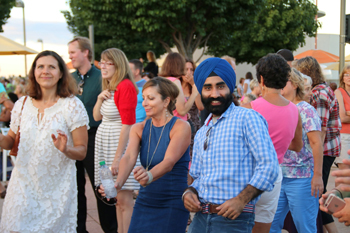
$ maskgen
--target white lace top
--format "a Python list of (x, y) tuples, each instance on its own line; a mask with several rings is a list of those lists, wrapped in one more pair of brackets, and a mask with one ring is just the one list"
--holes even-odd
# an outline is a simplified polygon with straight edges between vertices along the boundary
[(23, 109), (21, 122), (19, 117), (24, 98), (24, 96), (16, 102), (11, 115), (11, 123), (10, 127), (13, 132), (17, 133), (19, 121), (21, 134), (17, 159), (9, 184), (2, 212), (0, 232), (19, 232), (23, 233), (44, 232), (75, 232), (77, 220), (77, 192), (75, 160), (70, 159), (57, 149), (54, 145), (51, 138), (51, 134), (58, 129), (62, 130), (68, 137), (67, 145), (73, 145), (71, 132), (77, 128), (84, 126), (88, 126), (89, 120), (84, 106), (80, 100), (76, 97), (66, 98), (60, 98), (55, 105), (49, 108), (45, 109), (43, 118), (38, 122), (38, 110), (33, 104), (31, 98), (28, 97)]

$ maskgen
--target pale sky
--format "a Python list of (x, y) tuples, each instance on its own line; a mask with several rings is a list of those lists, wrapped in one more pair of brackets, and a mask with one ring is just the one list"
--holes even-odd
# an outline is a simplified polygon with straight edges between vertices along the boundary
[[(35, 50), (41, 52), (41, 43), (36, 40), (43, 39), (44, 50), (53, 50), (60, 54), (67, 63), (69, 60), (67, 49), (67, 42), (73, 38), (73, 34), (69, 32), (65, 19), (60, 11), (65, 10), (69, 10), (68, 0), (23, 0), (25, 7), (26, 39), (27, 47)], [(322, 24), (322, 28), (317, 31), (321, 34), (339, 34), (340, 22), (340, 0), (318, 0), (318, 8), (326, 13), (325, 17), (318, 19)], [(23, 44), (23, 23), (22, 8), (18, 8), (14, 7), (11, 12), (11, 17), (3, 27), (4, 32), (0, 34), (19, 43)], [(0, 56), (0, 76), (17, 75), (24, 75), (24, 55), (13, 55), (11, 56)], [(27, 55), (27, 60), (28, 72), (35, 55)], [(347, 0), (346, 13), (350, 13), (350, 1)], [(346, 55), (350, 54), (350, 49), (347, 44)]]

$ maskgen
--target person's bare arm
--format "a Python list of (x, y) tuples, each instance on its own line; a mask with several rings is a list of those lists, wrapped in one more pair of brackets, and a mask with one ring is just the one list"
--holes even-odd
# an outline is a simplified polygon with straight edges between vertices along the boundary
[(104, 100), (111, 98), (111, 93), (107, 90), (103, 90), (98, 96), (97, 100), (93, 109), (93, 117), (95, 121), (99, 121), (102, 120), (102, 116), (103, 117), (100, 112), (101, 107)]
[(9, 130), (7, 135), (0, 134), (0, 147), (3, 149), (7, 150), (11, 150), (13, 146), (13, 144), (15, 140), (16, 135), (11, 129)]
[(2, 122), (6, 122), (10, 121), (11, 117), (11, 112), (14, 106), (14, 103), (10, 100), (6, 100), (3, 102), (3, 106), (6, 108), (1, 112), (0, 121)]
[(117, 149), (114, 160), (112, 164), (111, 170), (113, 175), (117, 175), (118, 173), (120, 160), (124, 152), (128, 142), (130, 130), (132, 126), (133, 125), (129, 125), (123, 124), (119, 135), (119, 140)]
[(311, 195), (317, 197), (321, 196), (322, 193), (324, 188), (323, 183), (322, 177), (323, 157), (323, 143), (321, 137), (321, 132), (319, 131), (312, 131), (307, 133), (307, 136), (309, 140), (311, 148), (312, 148), (312, 152), (314, 160), (314, 172), (313, 177), (311, 183)]
[(176, 109), (179, 115), (184, 116), (187, 114), (193, 105), (198, 94), (199, 94), (197, 89), (195, 85), (192, 86), (192, 93), (186, 103), (185, 98), (181, 84), (182, 83), (178, 80), (175, 80), (174, 83), (179, 89), (179, 94), (176, 100)]
[(262, 191), (248, 184), (245, 189), (242, 190), (237, 196), (226, 201), (216, 209), (220, 210), (217, 214), (227, 218), (234, 219), (238, 217), (244, 209), (245, 205), (258, 196), (262, 193)]
[(300, 152), (303, 146), (302, 135), (302, 121), (299, 113), (298, 115), (298, 121), (297, 128), (296, 128), (294, 137), (291, 142), (288, 149), (296, 152)]
[(56, 148), (66, 155), (69, 158), (75, 160), (83, 160), (86, 156), (87, 147), (88, 139), (87, 126), (82, 126), (72, 131), (73, 146), (67, 145), (67, 136), (63, 131), (57, 130), (58, 134), (57, 138), (53, 133), (51, 136), (54, 144)]
[(204, 106), (201, 100), (201, 96), (199, 93), (195, 99), (195, 103), (198, 110), (200, 111), (204, 110)]
[(246, 83), (244, 83), (243, 88), (243, 95), (247, 93), (248, 88), (248, 84)]
[(142, 122), (143, 123), (139, 123), (132, 126), (129, 135), (129, 143), (127, 147), (126, 151), (120, 162), (119, 166), (119, 170), (117, 178), (115, 185), (118, 190), (120, 190), (123, 185), (124, 185), (126, 181), (133, 169), (136, 163), (137, 159), (140, 149), (140, 145), (144, 123)]

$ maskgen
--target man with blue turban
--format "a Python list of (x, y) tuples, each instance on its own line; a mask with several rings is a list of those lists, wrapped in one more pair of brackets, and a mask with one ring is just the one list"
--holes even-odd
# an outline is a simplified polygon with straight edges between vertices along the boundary
[(231, 65), (225, 60), (218, 58), (208, 58), (199, 65), (194, 74), (194, 81), (206, 110), (210, 113), (203, 126), (197, 133), (194, 141), (192, 162), (190, 174), (195, 180), (192, 184), (183, 194), (184, 205), (186, 209), (196, 214), (187, 232), (193, 233), (212, 232), (251, 232), (254, 225), (254, 214), (255, 204), (263, 191), (269, 191), (273, 189), (273, 185), (278, 176), (278, 165), (277, 156), (268, 132), (266, 120), (258, 113), (253, 110), (234, 106), (232, 102), (232, 95), (236, 81), (236, 75)]

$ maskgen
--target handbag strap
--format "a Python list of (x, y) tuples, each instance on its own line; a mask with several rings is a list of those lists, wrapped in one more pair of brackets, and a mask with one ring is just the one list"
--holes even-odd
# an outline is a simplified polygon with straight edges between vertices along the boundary
[(25, 102), (26, 102), (28, 96), (26, 96), (23, 102), (20, 114), (20, 122), (18, 126), (18, 131), (16, 132), (19, 132), (21, 120), (21, 117)]

